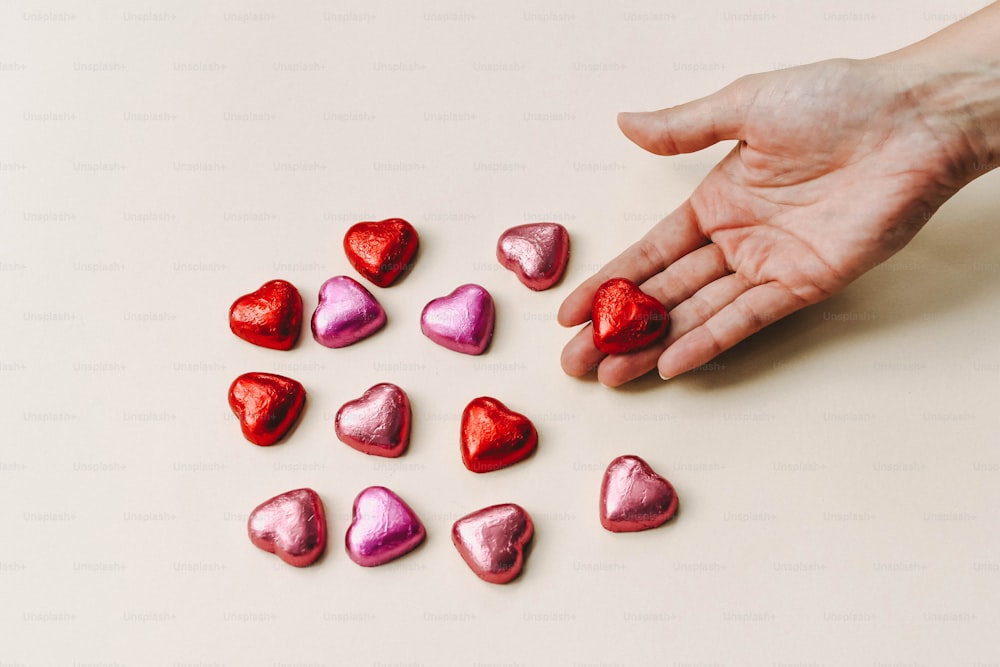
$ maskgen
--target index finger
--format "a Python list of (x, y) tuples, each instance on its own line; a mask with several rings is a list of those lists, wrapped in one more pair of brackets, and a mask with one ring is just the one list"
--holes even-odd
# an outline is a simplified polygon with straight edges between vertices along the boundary
[(639, 283), (658, 273), (678, 259), (707, 243), (708, 239), (702, 232), (689, 199), (658, 223), (639, 240), (578, 286), (563, 302), (558, 313), (558, 320), (561, 325), (569, 327), (584, 323), (590, 319), (592, 302), (597, 288), (611, 278), (620, 277)]

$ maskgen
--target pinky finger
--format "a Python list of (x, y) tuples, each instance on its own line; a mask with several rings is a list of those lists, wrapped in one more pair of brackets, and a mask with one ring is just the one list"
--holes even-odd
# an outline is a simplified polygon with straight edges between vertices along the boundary
[(662, 378), (669, 379), (709, 362), (718, 355), (770, 324), (810, 304), (803, 299), (794, 295), (778, 283), (772, 282), (751, 288), (723, 308), (704, 323), (685, 334), (671, 344), (658, 359), (657, 368)]

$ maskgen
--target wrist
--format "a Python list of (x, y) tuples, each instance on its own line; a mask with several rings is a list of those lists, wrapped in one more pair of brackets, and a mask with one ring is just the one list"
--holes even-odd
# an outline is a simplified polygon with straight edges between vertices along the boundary
[(871, 62), (888, 69), (929, 128), (946, 143), (952, 170), (959, 187), (1000, 165), (1000, 1), (913, 45), (872, 59)]

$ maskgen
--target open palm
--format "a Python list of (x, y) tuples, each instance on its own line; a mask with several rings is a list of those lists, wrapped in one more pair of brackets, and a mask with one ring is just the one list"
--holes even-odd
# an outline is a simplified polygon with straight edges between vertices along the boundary
[(640, 146), (661, 156), (692, 152), (729, 138), (739, 140), (733, 150), (709, 173), (687, 201), (568, 296), (559, 312), (559, 321), (568, 327), (588, 321), (594, 292), (603, 281), (616, 276), (631, 279), (670, 310), (672, 324), (668, 337), (656, 346), (630, 354), (605, 356), (593, 346), (591, 326), (584, 327), (565, 347), (561, 361), (566, 372), (577, 377), (596, 368), (602, 383), (617, 386), (657, 367), (661, 375), (669, 378), (701, 365), (773, 321), (834, 294), (904, 246), (940, 205), (966, 183), (959, 157), (967, 140), (959, 129), (931, 115), (898, 73), (869, 61), (834, 60), (740, 79), (716, 94), (672, 109), (642, 114), (621, 114), (619, 123), (624, 133)]

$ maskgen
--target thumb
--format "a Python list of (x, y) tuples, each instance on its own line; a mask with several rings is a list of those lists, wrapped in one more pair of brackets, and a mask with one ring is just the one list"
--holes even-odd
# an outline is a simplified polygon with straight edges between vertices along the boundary
[(716, 93), (678, 106), (651, 112), (623, 112), (618, 115), (618, 124), (623, 133), (632, 141), (645, 150), (661, 155), (672, 155), (695, 152), (721, 141), (741, 138), (745, 116), (746, 104), (737, 93), (734, 83)]

